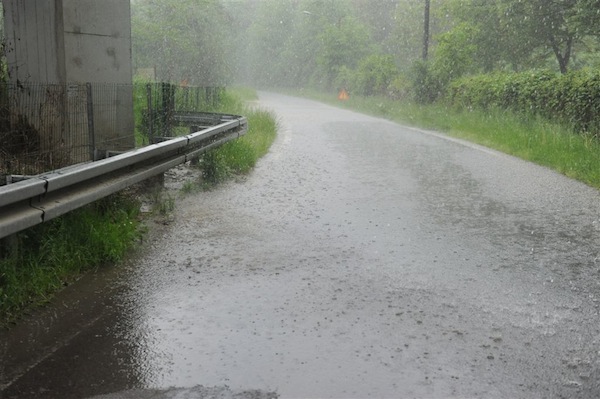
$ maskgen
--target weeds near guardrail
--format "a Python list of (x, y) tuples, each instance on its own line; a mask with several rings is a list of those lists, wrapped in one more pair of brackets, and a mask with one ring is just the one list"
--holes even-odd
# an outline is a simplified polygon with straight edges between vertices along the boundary
[(90, 205), (17, 234), (8, 239), (0, 240), (0, 327), (6, 327), (22, 314), (24, 310), (48, 301), (54, 292), (78, 278), (81, 273), (107, 263), (119, 261), (131, 247), (141, 236), (140, 227), (138, 219), (139, 203), (130, 196), (122, 194), (115, 194)]
[(208, 152), (201, 157), (199, 166), (202, 170), (204, 180), (211, 184), (217, 184), (227, 179), (233, 174), (241, 174), (246, 173), (253, 168), (258, 160), (267, 153), (276, 136), (277, 130), (277, 123), (275, 118), (270, 112), (250, 107), (234, 96), (225, 94), (223, 100), (223, 107), (218, 111), (245, 115), (248, 121), (248, 132), (242, 137), (234, 141), (229, 142), (218, 148)]

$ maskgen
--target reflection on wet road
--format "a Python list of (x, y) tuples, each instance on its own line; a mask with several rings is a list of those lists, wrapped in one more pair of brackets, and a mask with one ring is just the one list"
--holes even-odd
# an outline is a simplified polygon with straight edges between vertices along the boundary
[[(82, 397), (137, 388), (229, 386), (233, 391), (276, 392), (283, 397), (353, 397), (596, 398), (600, 396), (600, 197), (597, 191), (536, 166), (497, 153), (381, 120), (286, 96), (262, 93), (261, 104), (279, 114), (282, 130), (272, 150), (248, 177), (212, 191), (184, 198), (178, 203), (175, 218), (135, 261), (84, 283), (88, 293), (65, 294), (62, 304), (69, 314), (49, 318), (49, 325), (66, 331), (54, 339), (43, 338), (50, 327), (31, 322), (20, 337), (49, 341), (39, 346), (10, 337), (14, 345), (39, 347), (39, 354), (17, 355), (6, 349), (5, 359), (31, 359), (28, 366), (3, 371), (4, 397)], [(96, 304), (86, 322), (70, 328), (62, 326), (89, 306), (90, 300)]]

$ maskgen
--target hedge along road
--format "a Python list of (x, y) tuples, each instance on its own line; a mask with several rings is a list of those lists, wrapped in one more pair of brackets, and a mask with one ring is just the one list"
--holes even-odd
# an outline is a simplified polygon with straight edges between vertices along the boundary
[[(62, 307), (78, 309), (90, 303), (103, 303), (87, 323), (47, 344), (30, 367), (18, 366), (2, 397), (82, 397), (120, 391), (104, 397), (211, 397), (216, 392), (234, 397), (298, 397), (551, 398), (600, 398), (600, 192), (545, 169), (477, 146), (307, 100), (261, 92), (260, 103), (280, 116), (281, 130), (271, 151), (247, 178), (181, 200), (173, 221), (141, 256), (92, 287), (113, 282), (89, 295), (97, 302), (74, 295)], [(53, 318), (51, 325), (74, 324), (69, 318)], [(44, 334), (29, 333), (35, 343)]]

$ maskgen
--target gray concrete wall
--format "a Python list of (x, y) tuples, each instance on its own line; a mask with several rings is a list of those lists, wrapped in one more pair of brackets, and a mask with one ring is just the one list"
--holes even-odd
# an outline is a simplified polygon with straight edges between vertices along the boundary
[(7, 53), (9, 72), (13, 81), (51, 83), (97, 82), (130, 84), (132, 79), (130, 4), (128, 0), (3, 0), (5, 15), (5, 31), (7, 42)]
[(68, 82), (93, 82), (94, 118), (94, 128), (97, 138), (96, 142), (100, 150), (126, 150), (135, 146), (134, 138), (133, 95), (130, 86), (114, 88), (103, 83), (132, 84), (131, 28), (130, 5), (129, 0), (62, 0), (65, 59), (65, 71)]
[[(41, 83), (76, 84), (93, 83), (94, 125), (97, 147), (101, 150), (125, 150), (135, 147), (134, 127), (132, 81), (130, 0), (2, 0), (5, 16), (5, 33), (7, 41), (7, 59), (9, 76), (12, 83), (25, 85)], [(87, 114), (84, 120), (77, 117), (79, 130), (75, 130), (73, 115), (62, 116), (62, 121), (50, 124), (39, 115), (30, 122), (38, 129), (42, 143), (49, 148), (62, 141), (61, 136), (77, 134), (82, 137), (70, 137), (69, 142), (88, 144), (87, 134), (78, 133), (82, 126), (87, 126)], [(69, 88), (64, 95), (69, 101), (54, 102), (53, 106), (59, 108), (44, 114), (59, 117), (72, 100)], [(42, 103), (25, 105), (30, 108), (46, 109), (50, 105)], [(43, 127), (47, 125), (61, 127), (46, 132)], [(26, 109), (23, 114), (31, 115), (32, 109)]]
[(132, 83), (130, 0), (63, 0), (65, 60), (66, 74), (70, 82), (91, 82)]
[(62, 28), (61, 24), (62, 16), (61, 2), (53, 0), (3, 0), (4, 18), (6, 42), (6, 55), (11, 82), (40, 82), (57, 83), (65, 81), (61, 36)]

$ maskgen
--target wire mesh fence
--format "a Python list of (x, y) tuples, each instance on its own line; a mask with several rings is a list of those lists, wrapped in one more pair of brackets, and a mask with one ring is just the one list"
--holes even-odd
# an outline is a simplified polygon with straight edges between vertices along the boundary
[(177, 124), (176, 115), (187, 112), (198, 112), (214, 110), (222, 95), (222, 88), (186, 87), (163, 83), (123, 84), (18, 84), (0, 84), (0, 186), (14, 176), (39, 174), (78, 163), (100, 159), (115, 153), (129, 150), (136, 146), (135, 132), (142, 137), (142, 142), (151, 143), (162, 137), (172, 136)]
[(78, 132), (87, 122), (86, 95), (85, 87), (58, 85), (19, 85), (5, 84), (0, 87), (0, 174), (31, 174), (60, 167), (86, 159), (88, 148), (87, 137)]
[(166, 83), (149, 83), (135, 86), (135, 96), (142, 110), (136, 122), (138, 130), (142, 132), (150, 143), (164, 137), (170, 137), (177, 134), (173, 131), (179, 124), (177, 116), (188, 113), (214, 111), (220, 102), (224, 89), (217, 87), (200, 87), (178, 86)]

